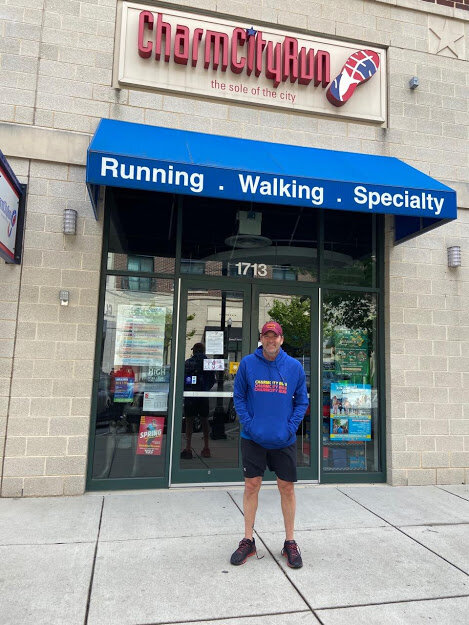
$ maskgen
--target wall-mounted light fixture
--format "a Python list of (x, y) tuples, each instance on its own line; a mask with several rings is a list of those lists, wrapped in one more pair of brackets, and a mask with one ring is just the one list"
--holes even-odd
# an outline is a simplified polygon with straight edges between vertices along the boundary
[(77, 223), (77, 211), (73, 209), (64, 209), (63, 233), (67, 235), (76, 235)]
[(461, 246), (451, 246), (447, 248), (448, 267), (457, 267), (461, 266)]
[(417, 76), (413, 76), (409, 81), (409, 86), (411, 90), (412, 90), (416, 89), (419, 85), (419, 80)]
[(60, 302), (61, 306), (68, 306), (69, 302), (70, 294), (68, 290), (60, 290), (59, 295)]

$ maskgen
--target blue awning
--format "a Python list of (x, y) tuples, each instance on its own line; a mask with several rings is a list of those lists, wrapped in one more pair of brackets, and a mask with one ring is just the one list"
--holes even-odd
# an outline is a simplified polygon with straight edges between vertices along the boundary
[(283, 204), (396, 215), (396, 241), (401, 241), (457, 217), (456, 192), (429, 176), (395, 158), (272, 143), (178, 130), (106, 119), (102, 119), (88, 149), (86, 180), (95, 210), (99, 187), (103, 185), (254, 202)]

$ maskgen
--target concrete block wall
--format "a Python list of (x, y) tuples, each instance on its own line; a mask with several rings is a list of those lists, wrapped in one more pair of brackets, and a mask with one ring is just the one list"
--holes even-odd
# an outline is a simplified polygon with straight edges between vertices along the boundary
[[(7, 432), (3, 463), (2, 496), (69, 495), (83, 493), (86, 465), (95, 341), (102, 234), (102, 223), (95, 220), (91, 212), (84, 183), (85, 167), (53, 163), (12, 159), (13, 168), (28, 185), (28, 199), (22, 266), (0, 265), (0, 283), (13, 282), (16, 287), (11, 293), (12, 300), (19, 289), (17, 322), (10, 322), (13, 345), (14, 358), (5, 358), (5, 369), (11, 376), (2, 388), (9, 394)], [(64, 208), (74, 208), (79, 213), (76, 237), (62, 234)], [(70, 291), (69, 306), (60, 306), (59, 289)]]
[(388, 481), (395, 485), (450, 484), (469, 483), (469, 319), (467, 313), (469, 301), (469, 268), (466, 261), (460, 268), (447, 268), (447, 246), (460, 245), (464, 253), (469, 243), (469, 210), (459, 210), (458, 221), (393, 248), (389, 247), (388, 298), (388, 366), (389, 372), (387, 400)]
[[(111, 87), (116, 0), (0, 0), (0, 144), (22, 181), (29, 184), (24, 263), (21, 267), (0, 266), (0, 442), (8, 431), (3, 467), (2, 496), (83, 492), (94, 351), (102, 221), (95, 222), (83, 183), (86, 145), (101, 117), (292, 144), (395, 156), (458, 189), (461, 208), (459, 222), (387, 251), (387, 273), (389, 285), (388, 328), (388, 384), (389, 478), (392, 484), (467, 480), (468, 453), (463, 386), (467, 381), (467, 336), (463, 333), (466, 275), (464, 270), (447, 275), (444, 262), (447, 240), (459, 237), (465, 250), (469, 202), (469, 117), (468, 100), (469, 16), (465, 9), (417, 0), (265, 0), (255, 4), (242, 0), (181, 0), (165, 4), (220, 12), (251, 21), (259, 20), (296, 29), (389, 46), (389, 124), (384, 127), (193, 98), (188, 115), (187, 99), (169, 94)], [(432, 53), (429, 25), (443, 28), (446, 21), (465, 36), (457, 57), (449, 49)], [(79, 211), (79, 233), (75, 239), (61, 235), (62, 210), (67, 206)], [(59, 287), (71, 290), (71, 306), (62, 309), (58, 301)], [(412, 92), (407, 83), (412, 75), (420, 76), (420, 87)], [(452, 372), (462, 384), (452, 393)], [(446, 397), (453, 416), (443, 416)], [(20, 293), (18, 316), (14, 307)], [(455, 449), (441, 448), (454, 443)]]

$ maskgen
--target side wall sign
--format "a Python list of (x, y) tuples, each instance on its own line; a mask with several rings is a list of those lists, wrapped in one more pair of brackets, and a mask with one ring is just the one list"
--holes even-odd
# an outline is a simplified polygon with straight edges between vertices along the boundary
[(0, 258), (2, 258), (8, 263), (20, 264), (22, 247), (24, 216), (25, 194), (25, 186), (20, 184), (2, 152), (0, 150)]
[(121, 2), (119, 43), (116, 47), (115, 71), (116, 86), (135, 86), (305, 112), (384, 123), (386, 119), (386, 50), (379, 48), (294, 33), (272, 28), (163, 8), (159, 9), (129, 2)]

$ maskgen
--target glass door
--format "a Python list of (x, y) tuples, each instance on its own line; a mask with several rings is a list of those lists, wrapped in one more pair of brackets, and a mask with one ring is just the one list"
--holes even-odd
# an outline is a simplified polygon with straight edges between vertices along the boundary
[[(260, 330), (265, 322), (273, 320), (281, 324), (284, 334), (283, 350), (290, 356), (299, 361), (305, 370), (310, 405), (302, 422), (297, 430), (297, 463), (299, 480), (317, 480), (319, 472), (319, 451), (318, 436), (320, 417), (318, 413), (318, 386), (317, 388), (319, 361), (319, 325), (318, 321), (319, 297), (317, 288), (307, 287), (286, 286), (275, 287), (262, 285), (253, 287), (253, 301), (251, 331), (251, 341), (253, 349), (258, 345)], [(275, 475), (266, 473), (264, 480), (275, 479)]]
[(199, 278), (182, 280), (178, 335), (179, 339), (175, 391), (171, 483), (238, 482), (242, 480), (239, 439), (240, 426), (233, 404), (233, 392), (234, 380), (239, 362), (249, 351), (251, 294), (251, 285), (235, 283), (229, 280), (206, 280)]

